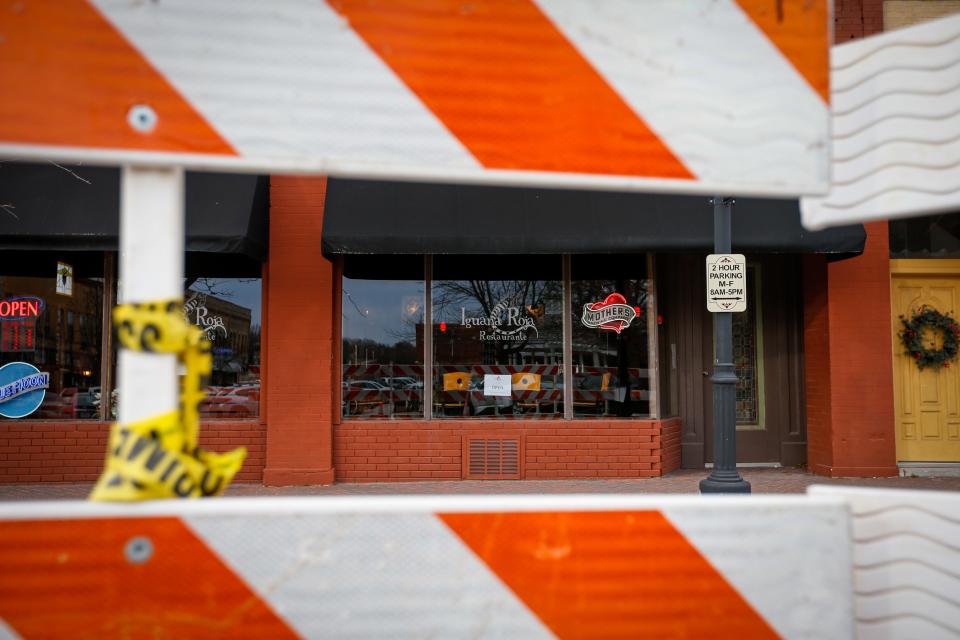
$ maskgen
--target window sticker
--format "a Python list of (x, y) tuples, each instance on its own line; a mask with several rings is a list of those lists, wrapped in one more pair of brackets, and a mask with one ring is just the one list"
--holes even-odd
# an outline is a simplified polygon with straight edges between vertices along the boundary
[(510, 397), (512, 392), (511, 383), (512, 376), (509, 374), (504, 375), (500, 374), (485, 374), (483, 384), (483, 396), (495, 396)]
[(73, 269), (72, 265), (61, 262), (57, 262), (56, 285), (56, 293), (62, 295), (69, 296), (73, 296)]
[(202, 329), (207, 340), (214, 341), (220, 332), (225, 339), (229, 334), (222, 315), (213, 314), (208, 307), (208, 301), (213, 307), (217, 304), (223, 305), (224, 301), (212, 296), (201, 293), (194, 293), (183, 306), (183, 311), (188, 321)]
[(624, 295), (614, 292), (601, 301), (590, 303), (584, 305), (581, 320), (583, 325), (589, 328), (596, 328), (614, 331), (618, 334), (630, 325), (639, 313), (639, 308), (628, 305)]
[(514, 342), (525, 343), (531, 337), (529, 333), (532, 329), (533, 337), (539, 337), (538, 323), (543, 318), (545, 306), (542, 300), (534, 305), (523, 305), (512, 299), (506, 299), (499, 302), (494, 306), (488, 316), (468, 316), (465, 307), (461, 307), (461, 324), (465, 327), (483, 327), (479, 331), (479, 340), (484, 341)]
[(0, 367), (0, 415), (9, 418), (22, 418), (36, 411), (42, 403), (49, 385), (49, 373), (40, 371), (34, 365), (24, 362), (13, 362)]

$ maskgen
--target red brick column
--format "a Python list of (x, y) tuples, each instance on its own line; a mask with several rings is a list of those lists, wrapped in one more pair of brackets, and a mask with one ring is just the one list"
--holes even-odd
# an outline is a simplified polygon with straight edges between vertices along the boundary
[(833, 465), (832, 395), (828, 281), (828, 268), (825, 257), (821, 255), (810, 255), (804, 257), (804, 354), (808, 456), (808, 468), (816, 473), (829, 476)]
[(897, 475), (896, 465), (891, 340), (889, 254), (888, 225), (885, 221), (865, 225), (868, 236), (864, 255), (854, 259), (829, 264), (831, 374), (834, 458), (832, 476)]
[(808, 462), (811, 470), (822, 475), (863, 477), (897, 475), (896, 463), (891, 345), (888, 227), (886, 222), (867, 224), (867, 243), (863, 256), (818, 266), (814, 257), (807, 260), (809, 282), (805, 285), (805, 353), (807, 398)]
[(333, 265), (321, 255), (321, 234), (326, 184), (325, 178), (275, 177), (271, 177), (271, 194), (266, 349), (268, 353), (266, 462), (262, 481), (267, 485), (326, 484), (334, 481), (332, 452), (333, 298)]

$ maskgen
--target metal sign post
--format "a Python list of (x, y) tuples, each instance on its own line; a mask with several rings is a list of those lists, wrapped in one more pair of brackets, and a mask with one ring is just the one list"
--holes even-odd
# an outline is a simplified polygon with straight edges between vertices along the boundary
[[(714, 364), (714, 373), (711, 379), (713, 386), (714, 466), (709, 477), (700, 482), (700, 493), (751, 493), (750, 484), (742, 478), (736, 468), (736, 387), (737, 379), (734, 368), (732, 353), (732, 312), (720, 312), (715, 314), (714, 342), (716, 354)], [(716, 196), (713, 200), (714, 212), (714, 253), (728, 255), (731, 251), (731, 212), (734, 199), (727, 197)]]

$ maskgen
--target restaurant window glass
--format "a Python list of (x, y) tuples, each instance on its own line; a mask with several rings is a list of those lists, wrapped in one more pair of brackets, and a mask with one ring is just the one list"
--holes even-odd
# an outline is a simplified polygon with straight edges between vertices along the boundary
[(434, 258), (431, 284), (433, 343), (433, 414), (436, 418), (509, 416), (516, 418), (562, 416), (563, 293), (561, 257), (555, 256), (439, 256)]
[(37, 253), (5, 260), (0, 271), (0, 365), (22, 362), (36, 367), (40, 372), (49, 374), (49, 385), (39, 408), (23, 418), (57, 420), (98, 419), (101, 398), (101, 346), (104, 284), (103, 275), (103, 254), (89, 253), (82, 255)]
[(599, 417), (651, 417), (651, 363), (647, 329), (648, 294), (653, 287), (647, 276), (645, 256), (573, 256), (571, 260), (571, 293), (573, 381), (573, 415), (578, 418)]
[(184, 297), (183, 311), (188, 321), (205, 332), (203, 338), (211, 343), (212, 369), (207, 395), (200, 405), (201, 418), (249, 419), (259, 416), (260, 396), (261, 293), (261, 279), (254, 277), (233, 277), (229, 278), (199, 277), (188, 279)]
[(391, 418), (414, 418), (423, 416), (423, 370), (425, 307), (424, 261), (422, 257), (391, 256), (389, 260), (374, 258), (353, 260), (348, 256), (344, 262), (341, 303), (342, 348), (341, 414), (346, 419)]
[[(217, 254), (187, 253), (182, 311), (187, 321), (203, 330), (203, 339), (211, 343), (212, 368), (206, 395), (199, 405), (201, 419), (224, 419), (245, 420), (259, 417), (261, 381), (262, 280), (260, 276), (262, 265), (245, 257)], [(110, 419), (118, 419), (119, 398), (123, 390), (115, 387), (111, 394)], [(112, 379), (117, 382), (118, 343), (114, 340), (111, 363)], [(117, 279), (113, 299), (123, 303), (123, 281)]]

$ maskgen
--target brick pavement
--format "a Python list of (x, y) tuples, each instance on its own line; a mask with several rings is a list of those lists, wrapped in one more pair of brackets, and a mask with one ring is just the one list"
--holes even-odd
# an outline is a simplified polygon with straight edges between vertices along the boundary
[[(662, 478), (640, 479), (593, 480), (461, 481), (392, 483), (345, 483), (323, 486), (272, 487), (250, 484), (233, 485), (228, 489), (227, 496), (357, 495), (450, 494), (525, 494), (594, 493), (697, 493), (699, 481), (707, 475), (706, 470), (679, 470)], [(946, 478), (881, 478), (835, 479), (818, 476), (796, 469), (742, 469), (742, 474), (752, 485), (754, 493), (803, 493), (810, 484), (822, 484), (932, 490), (960, 491), (960, 477)], [(0, 485), (0, 501), (31, 500), (84, 499), (93, 485), (86, 483), (45, 483), (38, 484)]]

